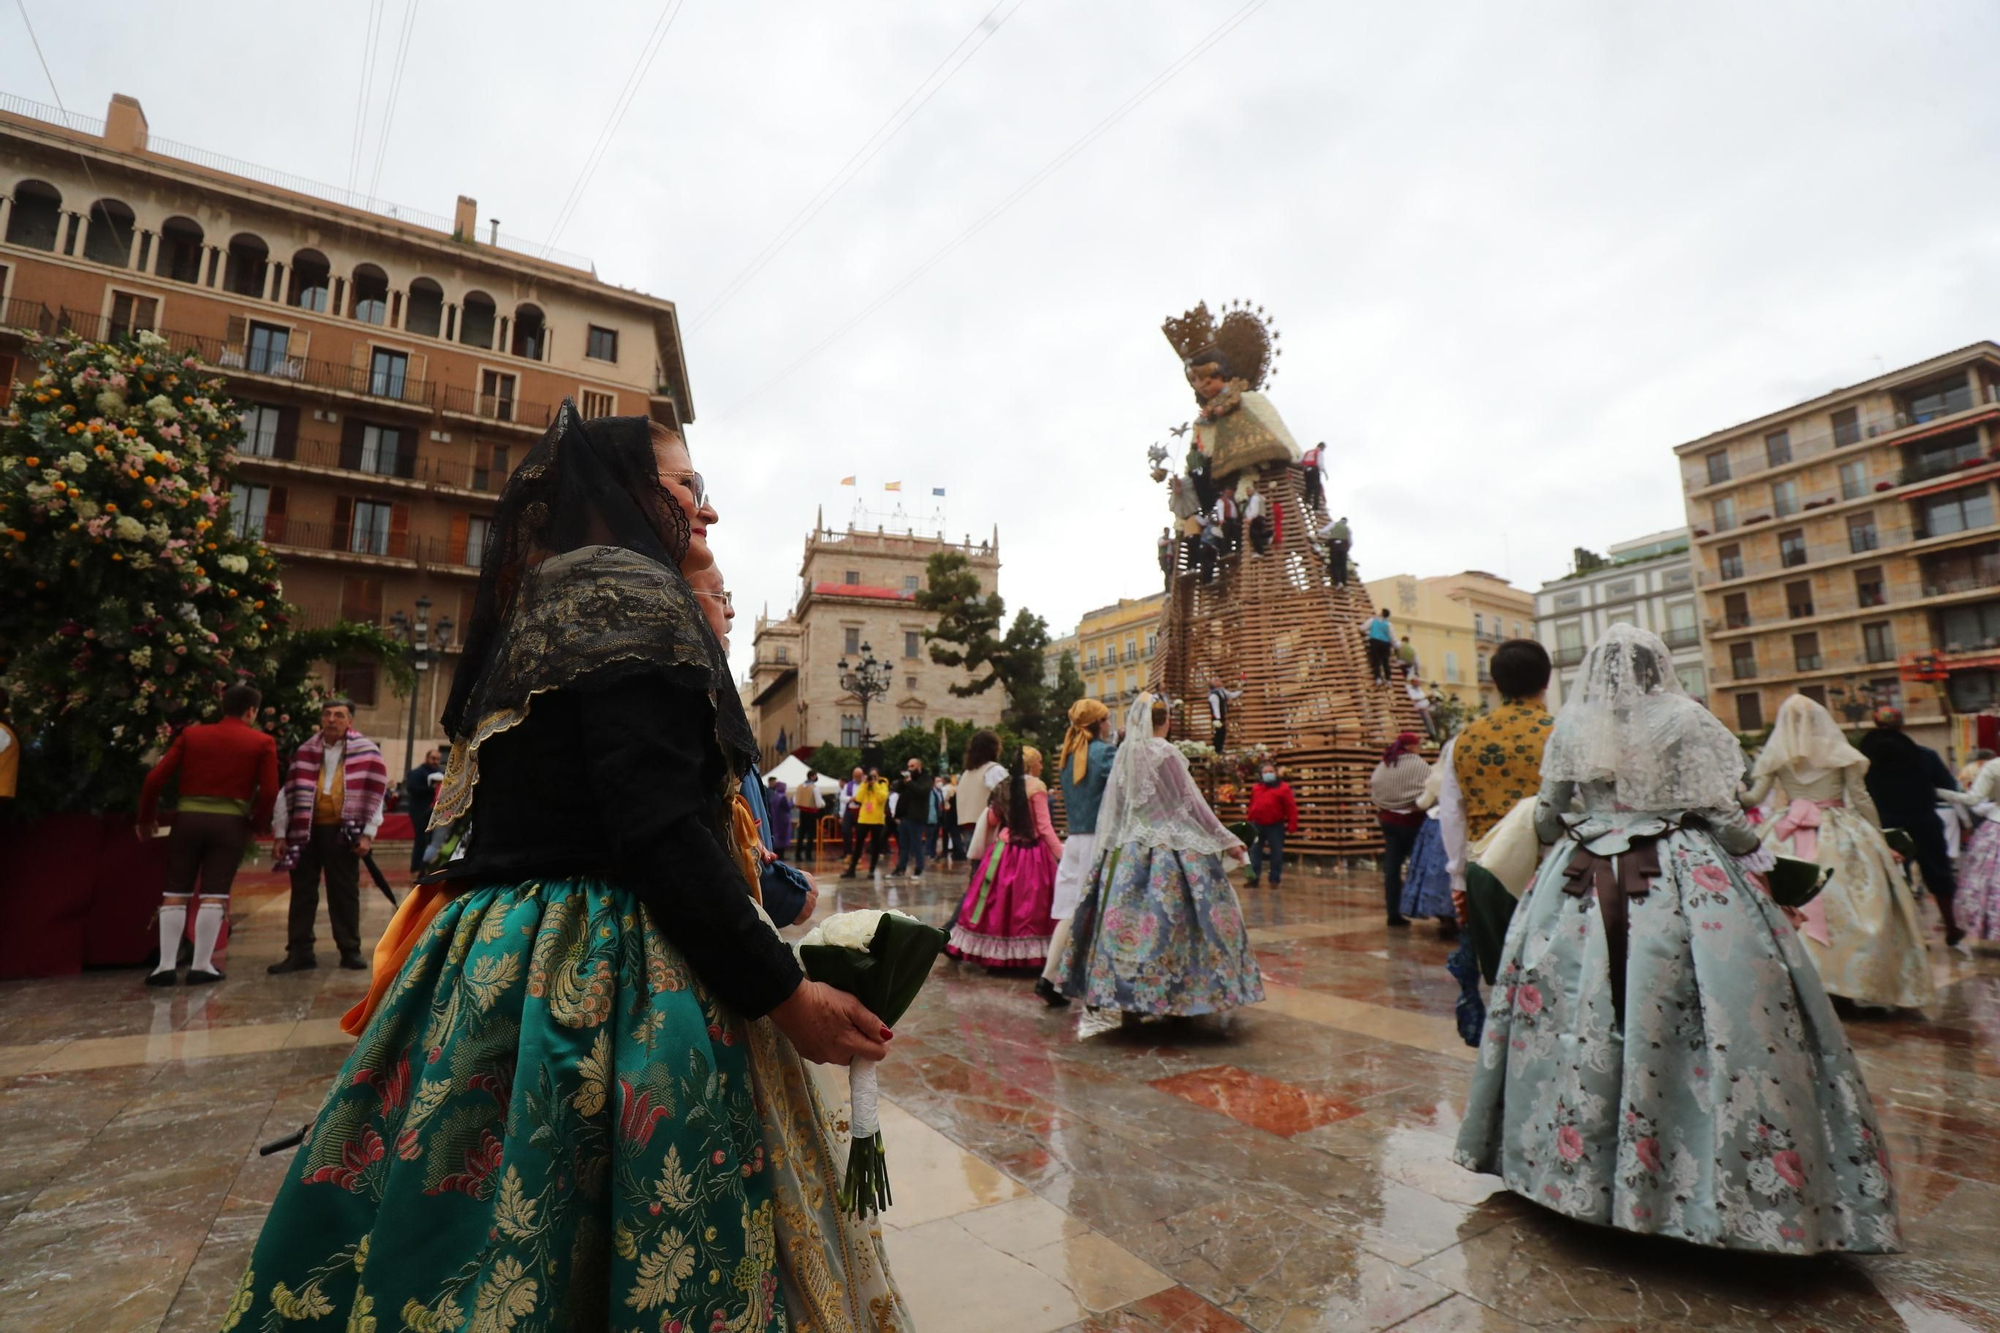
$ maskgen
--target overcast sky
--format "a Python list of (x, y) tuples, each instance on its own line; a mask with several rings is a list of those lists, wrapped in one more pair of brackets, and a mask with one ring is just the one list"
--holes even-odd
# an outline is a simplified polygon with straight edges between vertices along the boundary
[[(917, 269), (1230, 18), (1237, 4), (961, 0), (840, 6), (687, 0), (560, 245), (593, 256), (601, 276), (680, 303), (697, 412), (691, 444), (725, 515), (714, 541), (741, 608), (786, 608), (816, 505), (843, 523), (858, 493), (880, 506), (883, 481), (902, 481), (907, 502), (946, 487), (952, 533), (1001, 531), (1004, 595), (1065, 631), (1091, 606), (1153, 590), (1165, 492), (1146, 478), (1145, 448), (1190, 415), (1190, 399), (1158, 322), (1198, 301), (1250, 297), (1274, 313), (1286, 351), (1270, 393), (1301, 442), (1328, 441), (1331, 502), (1351, 516), (1364, 577), (1488, 568), (1529, 589), (1566, 570), (1570, 553), (1684, 522), (1672, 444), (2000, 331), (2000, 104), (1991, 77), (2000, 13), (1992, 4), (1365, 5), (1273, 0), (959, 249), (782, 380), (781, 373)], [(660, 9), (651, 3), (419, 3), (378, 193), (441, 214), (462, 191), (513, 235), (545, 238)], [(90, 6), (28, 1), (64, 102), (98, 116), (114, 90), (140, 98), (155, 133), (338, 185), (348, 176), (368, 4), (191, 3), (114, 23)], [(754, 280), (702, 319), (731, 281), (988, 14), (1004, 19), (929, 102)], [(50, 100), (16, 13), (0, 12), (0, 90)], [(405, 0), (388, 0), (366, 157), (370, 164)]]

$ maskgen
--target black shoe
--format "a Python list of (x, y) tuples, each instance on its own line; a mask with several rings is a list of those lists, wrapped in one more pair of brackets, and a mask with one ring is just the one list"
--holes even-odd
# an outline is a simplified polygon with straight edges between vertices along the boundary
[(857, 878), (857, 873), (855, 869), (849, 868), (841, 874), (840, 878), (845, 879), (852, 879)]
[(297, 957), (289, 955), (279, 962), (271, 965), (266, 969), (268, 974), (277, 975), (317, 969), (316, 959), (312, 956)]
[(225, 974), (218, 970), (197, 969), (191, 967), (186, 976), (186, 984), (191, 986), (217, 983), (225, 979)]
[(1037, 979), (1034, 989), (1036, 995), (1052, 1008), (1063, 1008), (1069, 1006), (1071, 1000), (1056, 989), (1045, 976)]
[(1409, 919), (1399, 914), (1389, 917), (1386, 924), (1391, 927), (1405, 928), (1411, 925)]
[(179, 978), (175, 970), (170, 967), (154, 971), (145, 979), (144, 984), (149, 987), (169, 987), (178, 984)]
[(342, 970), (359, 971), (367, 971), (370, 964), (358, 954), (347, 954), (340, 958), (339, 966)]
[(1946, 930), (1944, 940), (1947, 948), (1955, 948), (1965, 937), (1966, 931), (1954, 925)]

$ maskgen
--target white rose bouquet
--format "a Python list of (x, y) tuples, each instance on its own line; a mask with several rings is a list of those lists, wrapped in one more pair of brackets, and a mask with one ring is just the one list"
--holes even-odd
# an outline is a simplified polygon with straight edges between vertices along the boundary
[[(798, 955), (808, 977), (855, 996), (886, 1024), (894, 1025), (905, 1013), (923, 985), (948, 938), (945, 932), (898, 911), (860, 910), (835, 915), (814, 928), (799, 942)], [(862, 1218), (892, 1203), (879, 1124), (876, 1061), (857, 1058), (850, 1064), (851, 1146), (839, 1204)]]

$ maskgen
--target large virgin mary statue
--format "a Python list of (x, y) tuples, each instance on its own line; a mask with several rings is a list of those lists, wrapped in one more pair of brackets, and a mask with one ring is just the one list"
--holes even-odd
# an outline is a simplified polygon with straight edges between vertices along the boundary
[(1195, 448), (1205, 462), (1208, 476), (1217, 483), (1240, 471), (1266, 463), (1298, 464), (1303, 454), (1275, 408), (1260, 390), (1273, 371), (1277, 348), (1260, 310), (1241, 306), (1228, 310), (1219, 326), (1204, 303), (1179, 318), (1165, 321), (1163, 331), (1182, 357), (1185, 373), (1200, 405), (1194, 426)]

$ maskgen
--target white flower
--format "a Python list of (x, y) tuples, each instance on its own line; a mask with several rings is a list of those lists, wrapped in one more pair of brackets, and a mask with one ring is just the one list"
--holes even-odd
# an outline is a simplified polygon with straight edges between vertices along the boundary
[(146, 535), (146, 528), (135, 519), (127, 515), (121, 515), (116, 519), (112, 529), (115, 536), (124, 541), (135, 542), (142, 540)]
[(71, 508), (79, 520), (86, 521), (97, 517), (100, 512), (98, 505), (88, 498), (78, 497), (72, 501)]
[(150, 665), (152, 656), (150, 647), (142, 646), (132, 650), (129, 655), (131, 666), (143, 669)]
[(99, 414), (108, 418), (121, 417), (126, 410), (127, 404), (123, 394), (115, 390), (107, 390), (96, 395), (95, 406)]
[(247, 573), (249, 565), (246, 557), (232, 554), (225, 554), (217, 558), (217, 564), (226, 571), (237, 574)]
[(907, 914), (890, 910), (864, 909), (834, 915), (815, 927), (800, 941), (800, 945), (826, 945), (863, 951), (869, 948), (883, 917), (890, 915), (911, 919)]
[(156, 395), (145, 403), (146, 410), (157, 419), (162, 421), (171, 420), (180, 416), (179, 411), (165, 395)]
[(139, 346), (150, 348), (158, 348), (167, 346), (167, 340), (158, 333), (152, 330), (140, 330), (137, 335), (136, 340)]
[(63, 461), (65, 466), (74, 474), (80, 474), (88, 468), (88, 460), (85, 455), (78, 451), (72, 451)]

